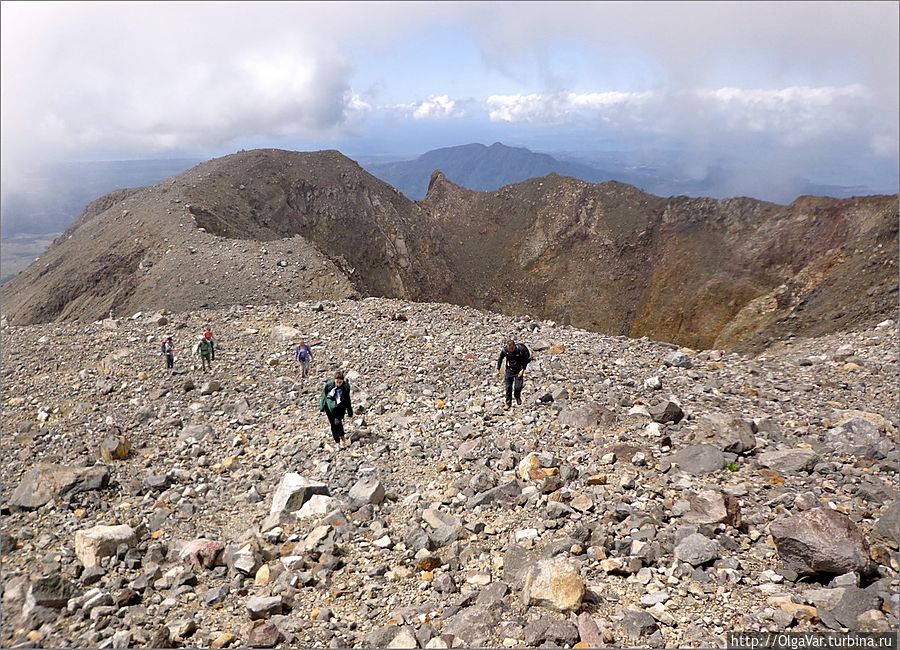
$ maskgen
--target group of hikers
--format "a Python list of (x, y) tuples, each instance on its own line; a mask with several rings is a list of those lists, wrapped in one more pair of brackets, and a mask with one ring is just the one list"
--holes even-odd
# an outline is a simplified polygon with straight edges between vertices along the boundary
[[(349, 446), (351, 440), (347, 437), (343, 424), (343, 417), (348, 416), (353, 417), (350, 382), (344, 377), (343, 371), (338, 370), (326, 382), (320, 395), (319, 410), (326, 414), (334, 442), (340, 446)], [(510, 339), (501, 349), (497, 362), (497, 374), (502, 375), (504, 360), (506, 364), (504, 377), (505, 393), (505, 409), (511, 409), (513, 397), (517, 404), (521, 405), (525, 371), (531, 359), (530, 351), (527, 346)], [(211, 328), (207, 326), (194, 347), (194, 353), (200, 356), (203, 370), (210, 369), (215, 358), (216, 342)], [(312, 347), (302, 338), (294, 349), (294, 360), (299, 365), (302, 378), (308, 378), (310, 371), (310, 366), (313, 359)], [(174, 374), (174, 358), (175, 346), (171, 336), (167, 336), (162, 343), (162, 352), (166, 359), (167, 369)]]
[[(203, 370), (211, 369), (212, 363), (215, 359), (216, 341), (211, 329), (208, 325), (193, 347), (193, 354), (200, 357)], [(167, 336), (162, 342), (161, 347), (161, 351), (166, 360), (166, 366), (171, 374), (175, 374), (174, 364), (175, 362), (175, 344), (172, 336)]]

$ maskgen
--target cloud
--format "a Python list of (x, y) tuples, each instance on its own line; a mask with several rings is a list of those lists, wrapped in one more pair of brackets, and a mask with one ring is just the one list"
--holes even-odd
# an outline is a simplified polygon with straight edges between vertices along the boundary
[[(733, 87), (676, 91), (605, 92), (496, 95), (488, 96), (484, 106), (492, 122), (540, 125), (555, 124), (590, 125), (641, 133), (675, 136), (695, 134), (701, 128), (707, 132), (706, 141), (759, 135), (773, 138), (788, 146), (796, 146), (841, 135), (853, 135), (869, 124), (866, 118), (873, 92), (858, 84), (840, 87), (789, 87), (778, 89), (748, 89)], [(893, 141), (889, 132), (871, 136), (872, 151), (883, 155), (889, 152)]]
[(438, 119), (443, 119), (463, 116), (463, 111), (457, 108), (457, 103), (446, 95), (441, 95), (437, 96), (431, 96), (426, 100), (418, 104), (412, 114), (413, 118), (417, 120)]
[(570, 92), (547, 94), (534, 93), (523, 95), (492, 95), (487, 98), (486, 103), (489, 119), (496, 122), (526, 122), (559, 123), (587, 118), (607, 116), (610, 111), (619, 111), (624, 108), (636, 108), (653, 98), (654, 92), (611, 92), (576, 93)]

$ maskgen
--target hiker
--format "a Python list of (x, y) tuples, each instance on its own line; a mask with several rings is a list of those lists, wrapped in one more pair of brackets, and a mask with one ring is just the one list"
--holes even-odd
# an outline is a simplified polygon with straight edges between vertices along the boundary
[(530, 352), (524, 344), (518, 344), (511, 338), (501, 350), (497, 364), (497, 371), (499, 375), (504, 359), (506, 359), (505, 386), (505, 399), (506, 409), (510, 409), (512, 404), (513, 391), (518, 405), (522, 404), (521, 395), (524, 379), (524, 372), (531, 358)]
[(211, 355), (210, 359), (215, 361), (215, 351), (217, 346), (214, 335), (209, 325), (208, 324), (203, 334), (203, 335), (206, 340), (210, 342), (211, 346)]
[(175, 349), (173, 340), (171, 336), (167, 336), (162, 342), (161, 349), (166, 358), (166, 363), (167, 369), (174, 373), (174, 353)]
[(202, 365), (202, 370), (207, 370), (207, 368), (211, 369), (212, 353), (213, 345), (211, 341), (205, 338), (205, 336), (201, 336), (198, 342), (197, 349), (197, 354), (201, 357)]
[(295, 350), (295, 360), (301, 365), (301, 377), (308, 377), (310, 365), (312, 358), (312, 354), (311, 347), (305, 343), (305, 340), (301, 339)]
[(353, 417), (353, 410), (351, 400), (351, 387), (349, 381), (345, 381), (343, 372), (339, 370), (334, 373), (333, 379), (328, 379), (323, 389), (320, 400), (320, 411), (325, 412), (330, 424), (332, 433), (335, 443), (342, 444), (346, 441), (348, 445), (350, 441), (346, 438), (342, 420), (345, 414)]

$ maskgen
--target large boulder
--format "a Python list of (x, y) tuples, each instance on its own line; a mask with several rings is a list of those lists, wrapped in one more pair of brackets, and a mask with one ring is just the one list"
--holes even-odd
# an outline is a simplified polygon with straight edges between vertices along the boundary
[(881, 416), (875, 413), (854, 410), (840, 411), (832, 426), (826, 433), (825, 442), (835, 447), (838, 451), (848, 454), (852, 454), (860, 457), (879, 458), (884, 457), (896, 448), (896, 440), (897, 432), (893, 424)]
[(574, 428), (587, 428), (596, 427), (599, 425), (607, 425), (615, 422), (615, 417), (613, 413), (601, 405), (595, 402), (588, 402), (580, 405), (564, 408), (559, 415), (559, 420), (560, 424)]
[(876, 523), (873, 530), (874, 534), (880, 538), (884, 539), (893, 548), (900, 548), (900, 501), (895, 501), (887, 508)]
[(26, 607), (40, 606), (55, 609), (61, 609), (66, 607), (68, 600), (76, 595), (77, 589), (75, 585), (59, 574), (40, 578), (34, 581), (29, 585), (26, 598)]
[(303, 336), (299, 330), (292, 327), (280, 325), (275, 325), (271, 331), (271, 339), (277, 343), (284, 344), (291, 344), (298, 340)]
[(698, 524), (710, 524), (725, 523), (736, 528), (741, 525), (741, 511), (737, 497), (727, 496), (716, 490), (704, 490), (698, 493), (689, 496), (690, 509), (684, 516), (687, 521)]
[(698, 421), (697, 430), (694, 436), (694, 441), (713, 445), (724, 451), (734, 453), (744, 453), (756, 447), (755, 431), (753, 423), (739, 416), (720, 413), (703, 415)]
[(819, 456), (812, 449), (799, 448), (791, 449), (770, 451), (760, 454), (758, 458), (759, 464), (763, 467), (769, 468), (783, 474), (790, 474), (811, 471), (819, 460)]
[(671, 461), (681, 470), (693, 475), (702, 475), (722, 470), (725, 466), (725, 458), (723, 452), (717, 446), (706, 444), (700, 444), (682, 448), (671, 457)]
[(671, 398), (670, 399), (661, 401), (652, 405), (647, 409), (650, 416), (655, 422), (662, 424), (670, 423), (677, 424), (684, 417), (684, 413), (679, 403)]
[(350, 490), (348, 494), (350, 500), (353, 507), (360, 507), (367, 504), (378, 505), (384, 500), (386, 494), (383, 486), (374, 475), (370, 475), (364, 477), (357, 481)]
[(826, 508), (816, 508), (773, 522), (770, 526), (770, 531), (780, 556), (791, 569), (803, 574), (842, 574), (850, 572), (866, 572), (870, 569), (869, 547), (862, 533), (846, 515)]
[(522, 493), (521, 488), (516, 480), (511, 481), (472, 496), (467, 502), (467, 508), (471, 508), (488, 505), (495, 503), (510, 506), (517, 503)]
[(296, 473), (286, 473), (274, 492), (272, 504), (270, 508), (270, 516), (279, 516), (283, 513), (293, 513), (299, 511), (306, 502), (314, 495), (331, 496), (326, 484), (315, 481), (311, 481)]
[(689, 535), (679, 542), (673, 551), (676, 558), (693, 566), (699, 566), (707, 563), (719, 558), (721, 550), (718, 543), (698, 533), (694, 533)]
[(525, 581), (524, 592), (524, 599), (526, 603), (531, 603), (561, 612), (577, 610), (581, 604), (586, 589), (585, 584), (577, 568), (568, 561), (556, 559), (547, 559), (530, 568)]
[(444, 625), (443, 632), (459, 637), (467, 647), (490, 647), (489, 641), (495, 636), (496, 627), (499, 622), (496, 609), (483, 605), (474, 605), (464, 609), (449, 618)]
[(99, 525), (89, 529), (77, 531), (75, 537), (75, 555), (85, 568), (98, 566), (102, 558), (115, 555), (119, 545), (124, 544), (130, 548), (134, 546), (137, 542), (134, 530), (126, 525), (107, 526)]
[(67, 499), (82, 492), (104, 489), (108, 484), (110, 475), (108, 468), (101, 465), (90, 467), (71, 467), (49, 464), (41, 464), (26, 472), (10, 499), (9, 506), (15, 510), (29, 510), (36, 509), (55, 499)]

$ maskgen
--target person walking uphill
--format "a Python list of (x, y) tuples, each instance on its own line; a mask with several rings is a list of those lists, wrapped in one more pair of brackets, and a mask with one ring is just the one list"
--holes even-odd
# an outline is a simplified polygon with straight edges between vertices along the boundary
[(301, 376), (306, 378), (309, 374), (310, 363), (312, 359), (312, 351), (309, 345), (305, 344), (305, 340), (301, 340), (295, 349), (295, 360), (301, 367)]
[(211, 369), (211, 362), (212, 358), (213, 344), (211, 340), (204, 337), (201, 337), (198, 343), (197, 354), (201, 357), (203, 370)]
[(353, 418), (353, 409), (351, 399), (351, 387), (349, 381), (345, 380), (342, 371), (335, 371), (333, 379), (328, 379), (323, 389), (320, 400), (320, 411), (325, 413), (331, 426), (331, 432), (335, 442), (341, 444), (346, 440), (342, 421), (345, 414)]
[(174, 372), (174, 356), (175, 348), (173, 340), (170, 335), (163, 340), (161, 347), (161, 352), (165, 355), (167, 368), (170, 372)]
[(497, 364), (497, 372), (500, 373), (504, 359), (506, 360), (505, 385), (505, 401), (507, 409), (511, 408), (513, 391), (517, 404), (522, 405), (521, 394), (524, 381), (524, 372), (531, 358), (530, 352), (524, 344), (517, 344), (511, 338), (501, 350)]

